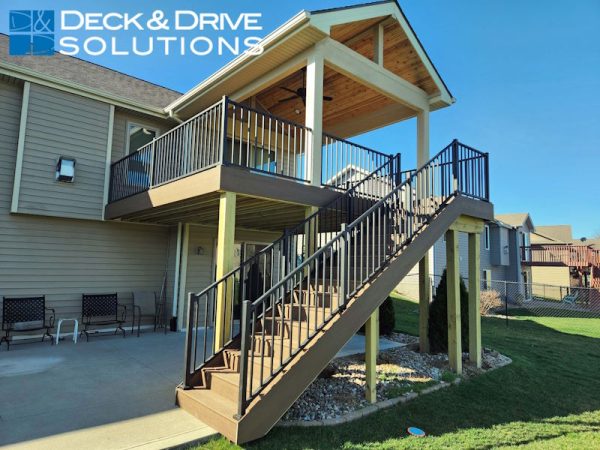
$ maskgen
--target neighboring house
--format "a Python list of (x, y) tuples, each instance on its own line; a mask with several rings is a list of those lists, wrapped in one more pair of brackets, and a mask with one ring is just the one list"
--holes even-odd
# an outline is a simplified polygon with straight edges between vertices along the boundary
[[(170, 317), (187, 333), (184, 383), (177, 391), (178, 404), (238, 443), (262, 437), (359, 328), (367, 321), (367, 376), (374, 381), (378, 307), (397, 284), (445, 232), (457, 244), (459, 228), (492, 249), (497, 235), (496, 262), (504, 265), (503, 245), (518, 246), (507, 233), (484, 232), (483, 222), (493, 218), (493, 205), (489, 202), (488, 155), (454, 140), (432, 158), (429, 152), (429, 113), (453, 104), (453, 98), (395, 0), (312, 12), (302, 11), (264, 38), (262, 55), (243, 54), (184, 94), (59, 53), (50, 57), (12, 57), (7, 55), (7, 37), (0, 36), (0, 296), (44, 295), (59, 317), (80, 317), (82, 293), (115, 293), (127, 304), (134, 290), (160, 290), (166, 276)], [(350, 137), (417, 117), (417, 160), (420, 167), (403, 185), (395, 157), (351, 143)], [(461, 373), (460, 315), (455, 314), (449, 327), (450, 367)], [(355, 183), (372, 174), (378, 181), (345, 193), (347, 181)], [(471, 362), (481, 366), (481, 344), (479, 340), (469, 347)], [(376, 383), (370, 381), (367, 396), (374, 401)], [(420, 330), (427, 329), (428, 314), (421, 314)], [(479, 316), (469, 316), (472, 329), (478, 327)], [(477, 285), (480, 273), (470, 274)]]
[[(523, 282), (527, 283), (529, 278), (527, 270), (521, 266), (521, 244), (529, 242), (530, 234), (534, 229), (534, 225), (528, 213), (516, 213), (514, 214), (496, 214), (493, 220), (486, 223), (484, 231), (481, 236), (480, 248), (481, 252), (481, 264), (480, 268), (483, 288), (496, 286), (492, 281), (503, 281), (520, 284), (514, 289), (510, 290), (513, 296), (519, 294), (526, 295), (526, 291), (522, 285)], [(435, 242), (433, 254), (433, 273), (438, 276), (442, 274), (446, 266), (446, 246), (445, 237)], [(467, 235), (461, 232), (459, 245), (460, 249), (459, 259), (461, 276), (466, 279), (468, 278), (468, 260)]]
[[(571, 287), (600, 287), (600, 251), (597, 247), (597, 241), (591, 240), (573, 239), (571, 225), (551, 225), (537, 227), (531, 238), (531, 244), (523, 246), (522, 252), (523, 262), (530, 267), (533, 283), (540, 284)], [(561, 294), (554, 294), (556, 300)]]

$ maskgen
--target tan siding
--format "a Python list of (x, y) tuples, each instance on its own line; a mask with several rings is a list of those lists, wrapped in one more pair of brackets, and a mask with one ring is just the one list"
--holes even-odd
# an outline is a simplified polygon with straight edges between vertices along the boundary
[[(164, 227), (136, 225), (112, 222), (66, 219), (28, 215), (10, 215), (10, 211), (21, 103), (22, 86), (0, 83), (0, 190), (0, 296), (46, 295), (48, 305), (55, 308), (58, 316), (78, 317), (80, 313), (81, 294), (85, 292), (117, 292), (124, 303), (130, 303), (132, 290), (160, 290), (167, 257), (168, 228)], [(169, 293), (171, 293), (173, 277), (170, 273)], [(103, 191), (99, 184), (99, 198)]]
[[(533, 295), (556, 300), (560, 300), (566, 292), (563, 288), (562, 292), (559, 287), (550, 287), (552, 286), (561, 286), (565, 287), (570, 286), (569, 268), (560, 266), (531, 266), (531, 281), (533, 282), (532, 291)], [(549, 286), (539, 286), (541, 285), (551, 285)]]
[[(93, 219), (102, 219), (104, 179), (108, 127), (109, 105), (82, 97), (62, 92), (43, 86), (32, 84), (30, 94), (18, 212), (63, 217)], [(55, 180), (55, 165), (60, 156), (72, 157), (77, 160), (75, 183), (60, 183)]]

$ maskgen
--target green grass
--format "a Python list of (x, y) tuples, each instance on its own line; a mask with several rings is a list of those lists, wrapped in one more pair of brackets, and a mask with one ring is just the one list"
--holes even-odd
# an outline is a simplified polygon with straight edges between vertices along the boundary
[[(519, 316), (509, 320), (508, 328), (504, 319), (484, 318), (482, 326), (484, 346), (493, 348), (511, 357), (513, 364), (454, 386), (421, 397), (350, 423), (334, 427), (307, 428), (275, 428), (267, 437), (248, 445), (249, 448), (266, 449), (342, 448), (347, 449), (422, 449), (455, 448), (490, 449), (495, 448), (562, 449), (600, 449), (600, 319)], [(418, 327), (418, 309), (415, 303), (397, 298), (395, 304), (398, 331), (416, 334)], [(423, 439), (408, 437), (405, 431), (408, 426), (419, 426), (429, 434)], [(211, 449), (236, 448), (221, 438), (208, 442), (205, 447)]]

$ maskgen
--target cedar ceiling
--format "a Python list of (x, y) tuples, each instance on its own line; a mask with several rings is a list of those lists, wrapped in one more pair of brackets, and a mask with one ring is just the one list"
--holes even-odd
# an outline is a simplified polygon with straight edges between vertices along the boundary
[(386, 17), (379, 17), (331, 27), (331, 38), (340, 42), (369, 59), (373, 59), (374, 48), (375, 26), (381, 23), (384, 25), (384, 67), (409, 82), (419, 87), (431, 95), (438, 94), (439, 90), (399, 23)]
[[(405, 107), (398, 105), (391, 99), (345, 76), (326, 66), (324, 76), (324, 96), (334, 97), (332, 101), (323, 101), (323, 129), (343, 137), (350, 136), (413, 116), (414, 112)], [(409, 82), (432, 94), (440, 93), (435, 83), (399, 24), (388, 17), (378, 17), (335, 26), (331, 28), (331, 37), (372, 61), (374, 57), (375, 31), (378, 24), (384, 24), (384, 67)], [(294, 96), (283, 87), (294, 91), (304, 86), (305, 70), (301, 69), (256, 95), (257, 105), (272, 114), (295, 122), (304, 123), (305, 105), (299, 97), (283, 102), (281, 101)], [(378, 124), (375, 118), (381, 111), (389, 111), (384, 122)], [(365, 118), (365, 129), (360, 128), (360, 118)], [(395, 120), (390, 120), (390, 110), (395, 114)]]
[[(326, 132), (341, 122), (371, 113), (387, 105), (392, 105), (394, 101), (365, 86), (354, 81), (326, 66), (324, 78), (324, 95), (333, 97), (332, 101), (323, 101), (323, 127)], [(297, 98), (283, 102), (281, 100), (291, 97), (292, 93), (280, 88), (284, 87), (295, 90), (303, 86), (305, 74), (304, 70), (300, 70), (257, 95), (258, 104), (274, 115), (298, 122), (304, 122), (305, 106), (301, 99)]]

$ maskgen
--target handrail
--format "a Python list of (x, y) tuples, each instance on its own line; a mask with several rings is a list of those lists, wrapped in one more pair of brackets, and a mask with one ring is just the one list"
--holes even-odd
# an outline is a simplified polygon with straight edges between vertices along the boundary
[[(239, 305), (244, 300), (253, 300), (280, 280), (300, 263), (304, 254), (314, 251), (329, 240), (332, 232), (336, 232), (343, 223), (349, 223), (359, 214), (372, 204), (376, 202), (401, 182), (400, 154), (391, 158), (366, 177), (350, 186), (347, 191), (320, 208), (294, 227), (289, 229), (278, 239), (251, 257), (247, 259), (220, 279), (212, 283), (201, 292), (189, 294), (188, 317), (188, 351), (186, 349), (185, 386), (189, 386), (193, 376), (215, 352), (221, 351), (231, 343), (235, 336), (230, 330), (234, 330), (234, 301), (230, 302), (226, 327), (220, 328), (226, 331), (216, 339), (221, 343), (214, 351), (210, 347), (210, 341), (214, 341), (216, 331), (205, 331), (202, 336), (198, 336), (198, 329), (210, 330), (220, 318), (214, 318), (215, 302), (218, 291), (226, 288), (228, 297), (237, 297)], [(201, 339), (200, 348), (203, 356), (198, 356), (198, 339)], [(258, 279), (261, 266), (264, 276), (262, 280)]]
[(338, 188), (346, 186), (347, 182), (359, 180), (361, 177), (371, 173), (393, 156), (384, 153), (352, 142), (324, 132), (322, 136), (321, 163), (321, 184), (329, 187)]
[[(363, 210), (346, 226), (342, 225), (325, 244), (315, 248), (310, 255), (252, 302), (248, 300), (243, 302), (241, 330), (240, 394), (237, 415), (243, 416), (247, 405), (323, 327), (333, 317), (346, 306), (348, 300), (376, 273), (417, 235), (433, 216), (453, 197), (460, 195), (485, 201), (489, 200), (487, 155), (463, 145), (456, 140), (378, 200)], [(271, 327), (271, 336), (286, 329), (290, 348), (283, 348), (283, 338), (278, 339), (281, 346), (276, 359), (272, 351), (268, 355), (265, 348), (256, 348), (257, 337), (265, 335), (265, 326)], [(306, 320), (294, 319), (293, 308), (303, 306), (309, 310)], [(276, 316), (276, 311), (287, 309), (292, 312)], [(260, 369), (258, 380), (254, 372), (255, 362)], [(310, 322), (314, 310), (312, 328)]]

